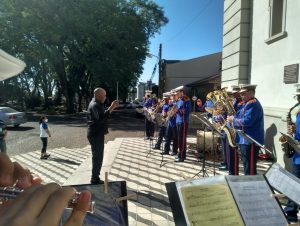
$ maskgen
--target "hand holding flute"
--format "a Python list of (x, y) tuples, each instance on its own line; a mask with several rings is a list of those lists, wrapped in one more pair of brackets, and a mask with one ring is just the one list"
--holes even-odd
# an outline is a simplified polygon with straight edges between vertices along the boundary
[[(3, 202), (0, 206), (0, 226), (8, 226), (6, 225), (15, 226), (21, 225), (28, 226), (35, 226), (39, 225), (48, 226), (58, 226), (60, 219), (65, 208), (76, 193), (75, 189), (71, 187), (60, 187), (58, 184), (52, 183), (45, 185), (41, 185), (41, 179), (30, 174), (30, 172), (18, 164), (14, 163), (4, 154), (0, 153), (0, 186), (4, 187), (16, 185), (20, 188), (25, 190), (21, 194), (17, 195), (15, 199)], [(91, 203), (91, 193), (88, 191), (82, 191), (73, 206), (73, 211), (70, 217), (64, 225), (65, 226), (81, 226)]]

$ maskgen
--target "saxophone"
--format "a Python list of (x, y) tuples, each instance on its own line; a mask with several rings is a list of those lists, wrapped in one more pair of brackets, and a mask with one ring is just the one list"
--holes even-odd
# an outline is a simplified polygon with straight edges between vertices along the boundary
[[(294, 149), (292, 148), (291, 143), (290, 145), (284, 136), (281, 136), (279, 139), (280, 142), (283, 148), (283, 150), (287, 155), (288, 157), (292, 157), (294, 153)], [(297, 103), (291, 108), (290, 108), (286, 118), (287, 123), (287, 127), (288, 126), (292, 124), (291, 113), (293, 109), (300, 105), (299, 101), (298, 103)]]

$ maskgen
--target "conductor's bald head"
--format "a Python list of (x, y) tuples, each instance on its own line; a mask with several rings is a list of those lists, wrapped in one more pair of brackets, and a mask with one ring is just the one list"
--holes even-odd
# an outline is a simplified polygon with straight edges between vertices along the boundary
[(96, 100), (97, 101), (101, 103), (104, 103), (106, 98), (106, 93), (105, 89), (99, 87), (95, 89), (94, 92), (94, 97)]

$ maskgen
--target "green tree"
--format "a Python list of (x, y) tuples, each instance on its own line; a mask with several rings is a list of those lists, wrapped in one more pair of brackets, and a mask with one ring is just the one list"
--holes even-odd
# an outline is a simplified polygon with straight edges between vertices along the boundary
[(142, 66), (144, 62), (149, 44), (149, 39), (156, 33), (160, 31), (161, 26), (165, 25), (168, 21), (160, 7), (152, 1), (144, 0), (47, 0), (1, 0), (0, 13), (0, 31), (3, 35), (0, 39), (0, 44), (7, 51), (23, 58), (28, 65), (24, 73), (28, 82), (23, 81), (25, 88), (42, 93), (46, 107), (48, 98), (55, 90), (65, 96), (67, 112), (73, 112), (76, 93), (80, 103), (82, 99), (88, 100), (95, 86), (101, 86), (107, 89), (111, 99), (116, 96), (116, 83), (119, 83), (120, 98), (126, 98), (128, 91), (135, 86), (142, 71)]

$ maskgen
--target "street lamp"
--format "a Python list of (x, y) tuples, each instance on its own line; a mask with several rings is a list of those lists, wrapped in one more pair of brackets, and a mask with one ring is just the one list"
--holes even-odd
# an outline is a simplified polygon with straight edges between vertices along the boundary
[(150, 58), (154, 57), (158, 59), (159, 61), (160, 59), (160, 57), (155, 55), (151, 53), (147, 53), (147, 56)]

